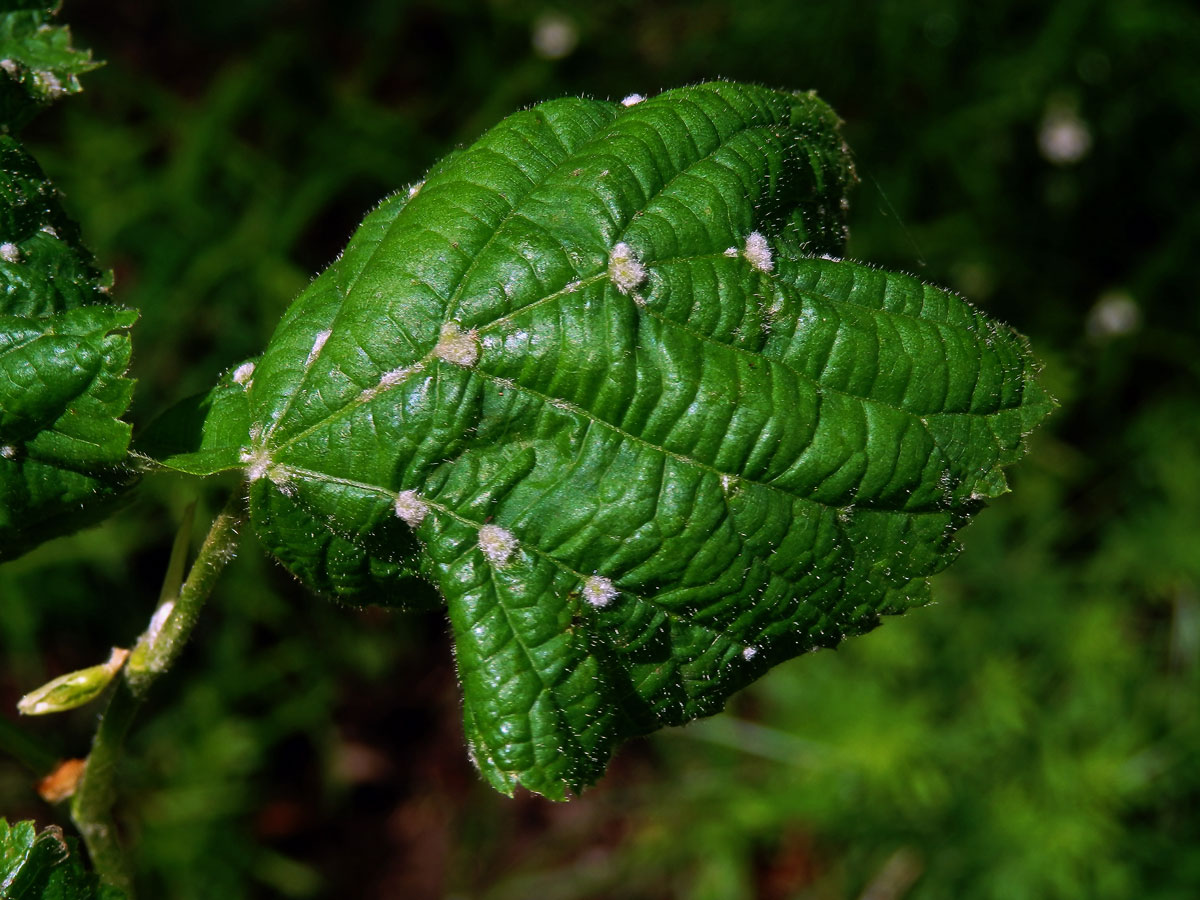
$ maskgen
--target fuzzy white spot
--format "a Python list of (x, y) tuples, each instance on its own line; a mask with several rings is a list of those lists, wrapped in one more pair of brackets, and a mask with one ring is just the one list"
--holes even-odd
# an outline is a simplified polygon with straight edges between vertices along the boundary
[(0, 458), (8, 459), (11, 460), (16, 458), (17, 450), (13, 445), (4, 445), (0, 447)]
[(738, 257), (740, 252), (736, 246), (733, 246), (728, 248), (723, 252), (726, 257), (734, 258)]
[(457, 323), (449, 322), (443, 326), (438, 343), (434, 349), (434, 356), (456, 365), (470, 367), (478, 361), (480, 353), (480, 346), (477, 332), (473, 329), (464, 332)]
[(0, 68), (9, 75), (15, 77), (19, 71), (19, 67), (15, 61), (10, 58), (0, 59)]
[(254, 361), (250, 361), (242, 364), (235, 369), (231, 376), (234, 383), (248, 387), (254, 373), (256, 365)]
[(306, 359), (305, 366), (307, 368), (313, 364), (321, 352), (331, 334), (331, 330), (325, 330), (318, 333), (315, 338), (314, 343)]
[(750, 233), (747, 237), (743, 251), (743, 254), (752, 267), (763, 272), (771, 272), (774, 267), (772, 251), (765, 236), (759, 232), (755, 231)]
[(547, 12), (540, 16), (534, 23), (531, 41), (536, 54), (546, 59), (560, 59), (569, 55), (577, 47), (579, 36), (578, 29), (574, 21), (561, 13), (555, 12)]
[(66, 93), (66, 91), (61, 82), (53, 72), (46, 70), (39, 70), (34, 72), (34, 82), (49, 96), (56, 97)]
[(479, 529), (478, 542), (480, 549), (490, 564), (496, 567), (504, 566), (509, 560), (517, 545), (517, 540), (513, 534), (500, 526), (490, 524), (486, 524)]
[(1078, 162), (1088, 154), (1092, 145), (1092, 135), (1087, 123), (1071, 105), (1056, 101), (1046, 108), (1037, 137), (1039, 148), (1043, 157), (1052, 163), (1065, 166)]
[(1129, 334), (1137, 330), (1141, 323), (1141, 312), (1137, 303), (1131, 295), (1123, 291), (1110, 291), (1101, 296), (1087, 315), (1085, 324), (1088, 335), (1093, 338), (1102, 339), (1117, 337)]
[(753, 659), (758, 654), (758, 648), (753, 646), (748, 646), (743, 649), (742, 654), (743, 658), (747, 660)]
[(403, 382), (414, 373), (420, 370), (423, 366), (415, 365), (414, 366), (399, 368), (384, 373), (381, 377), (378, 386), (379, 389), (384, 389), (392, 387)]
[(594, 575), (586, 579), (583, 586), (583, 597), (592, 607), (601, 608), (608, 606), (619, 593), (612, 581), (606, 577)]
[(630, 107), (638, 104), (644, 101), (645, 97), (638, 93), (632, 93), (624, 98), (621, 102), (622, 105), (626, 107)]
[(253, 482), (267, 475), (272, 465), (272, 461), (265, 447), (260, 447), (253, 449), (243, 449), (239, 457), (240, 461), (246, 465), (246, 474), (247, 480)]
[(21, 255), (19, 247), (15, 244), (11, 242), (5, 242), (0, 245), (0, 258), (10, 263), (15, 263), (20, 261)]
[(292, 473), (286, 466), (280, 465), (269, 466), (267, 472), (267, 476), (272, 483), (277, 486), (284, 495), (290, 497), (295, 496), (295, 487), (291, 480)]
[(410, 200), (419, 194), (423, 186), (424, 182), (417, 182), (409, 187), (407, 191), (407, 199)]
[(416, 529), (422, 522), (429, 511), (429, 505), (422, 500), (417, 492), (413, 490), (407, 490), (399, 493), (395, 501), (394, 506), (396, 516), (400, 518), (410, 527)]
[(609, 278), (621, 293), (628, 294), (634, 290), (644, 282), (647, 276), (646, 268), (638, 259), (630, 245), (624, 242), (620, 242), (613, 247), (609, 257), (608, 274)]
[(736, 485), (737, 479), (733, 476), (727, 473), (720, 474), (720, 482), (723, 493), (728, 496)]
[(43, 225), (39, 230), (44, 233), (52, 237), (57, 238), (58, 234), (56, 230), (51, 226), (49, 225)]
[(168, 600), (160, 605), (154, 613), (147, 629), (146, 636), (146, 640), (152, 645), (157, 639), (163, 627), (173, 612), (175, 604), (174, 600)]

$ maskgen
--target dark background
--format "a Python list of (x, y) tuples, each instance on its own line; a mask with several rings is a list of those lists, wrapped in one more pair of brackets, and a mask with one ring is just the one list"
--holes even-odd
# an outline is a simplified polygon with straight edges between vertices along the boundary
[[(1200, 10), (1171, 0), (816, 2), (379, 2), (67, 0), (63, 17), (108, 66), (86, 77), (86, 91), (41, 116), (26, 135), (103, 264), (116, 270), (116, 299), (143, 312), (134, 336), (138, 424), (261, 348), (293, 295), (333, 258), (369, 207), (517, 107), (568, 93), (614, 99), (717, 76), (817, 91), (840, 112), (860, 170), (849, 254), (954, 287), (1030, 336), (1061, 409), (1037, 436), (1007, 495), (965, 532), (962, 560), (934, 582), (935, 602), (842, 647), (787, 663), (732, 701), (727, 714), (628, 745), (600, 785), (566, 806), (492, 794), (467, 764), (444, 618), (340, 609), (310, 596), (263, 556), (251, 535), (219, 586), (181, 663), (158, 687), (130, 742), (121, 800), (147, 898), (886, 898), (1194, 898), (1200, 891), (1200, 256)], [(52, 543), (0, 571), (0, 709), (49, 677), (100, 661), (145, 628), (183, 506), (199, 494), (204, 522), (228, 488), (155, 475), (126, 510), (98, 529)], [(10, 817), (67, 818), (35, 797), (24, 770), (0, 761), (0, 809)], [(94, 709), (27, 724), (60, 754), (84, 755)]]

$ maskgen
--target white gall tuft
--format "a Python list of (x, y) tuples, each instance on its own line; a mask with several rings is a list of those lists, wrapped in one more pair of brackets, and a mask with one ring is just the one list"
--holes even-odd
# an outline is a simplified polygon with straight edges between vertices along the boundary
[(252, 361), (241, 364), (237, 367), (231, 375), (233, 382), (239, 385), (247, 386), (251, 380), (255, 370), (256, 364)]
[(320, 354), (331, 334), (331, 330), (325, 330), (318, 333), (316, 336), (305, 363), (305, 368), (311, 367)]
[(748, 235), (743, 250), (743, 254), (752, 267), (760, 271), (767, 273), (771, 272), (774, 267), (772, 251), (765, 236), (756, 230)]
[(9, 263), (15, 263), (20, 261), (21, 255), (19, 247), (15, 243), (9, 242), (5, 242), (0, 245), (0, 258)]
[(479, 548), (490, 564), (496, 567), (502, 567), (508, 562), (517, 545), (517, 540), (513, 534), (500, 526), (487, 524), (479, 528), (478, 539)]
[(619, 592), (611, 580), (602, 576), (590, 576), (583, 584), (583, 597), (592, 607), (601, 608), (608, 606)]
[(273, 463), (265, 447), (253, 449), (246, 449), (241, 452), (239, 457), (240, 461), (246, 465), (246, 476), (248, 481), (253, 482), (258, 480), (267, 475)]
[(439, 340), (433, 351), (435, 356), (447, 362), (464, 367), (471, 367), (479, 360), (480, 346), (477, 332), (473, 329), (464, 332), (457, 323), (449, 322), (442, 327)]
[(407, 490), (399, 493), (395, 501), (394, 506), (396, 516), (400, 518), (411, 528), (417, 528), (429, 512), (429, 507), (414, 490)]
[(613, 247), (609, 257), (608, 274), (609, 278), (622, 294), (629, 294), (644, 282), (647, 276), (646, 268), (638, 259), (630, 245), (624, 242), (620, 242)]
[(620, 103), (625, 107), (631, 107), (644, 101), (645, 97), (638, 93), (632, 93), (624, 98)]

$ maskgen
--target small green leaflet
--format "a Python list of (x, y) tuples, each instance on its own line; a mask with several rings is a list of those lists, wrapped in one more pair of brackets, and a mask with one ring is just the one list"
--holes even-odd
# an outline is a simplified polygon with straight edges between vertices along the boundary
[(87, 872), (81, 864), (81, 854), (74, 842), (64, 838), (61, 829), (53, 825), (37, 833), (33, 822), (23, 821), (11, 826), (0, 817), (0, 898), (7, 900), (123, 900), (125, 894), (117, 889), (100, 883), (96, 875)]
[(90, 254), (79, 241), (77, 226), (63, 214), (56, 192), (37, 165), (12, 137), (0, 134), (0, 561), (17, 556), (46, 539), (81, 528), (105, 513), (133, 478), (126, 463), (131, 427), (120, 419), (129, 408), (133, 384), (125, 375), (131, 351), (128, 331), (138, 316), (132, 311), (107, 304), (108, 276), (94, 268)]
[(91, 51), (72, 48), (69, 28), (51, 24), (59, 4), (35, 0), (5, 0), (0, 11), (0, 130), (16, 132), (42, 107), (67, 94), (82, 90), (78, 76), (96, 68), (101, 64), (92, 59)]
[(510, 794), (518, 784), (557, 800), (597, 780), (621, 740), (718, 711), (732, 693), (783, 660), (873, 628), (880, 618), (928, 601), (928, 577), (945, 567), (955, 552), (954, 533), (985, 500), (1007, 490), (1001, 468), (1021, 456), (1024, 437), (1051, 409), (1024, 339), (949, 293), (915, 279), (832, 258), (844, 247), (845, 195), (855, 176), (833, 112), (816, 97), (718, 81), (618, 103), (564, 98), (515, 114), (369, 215), (341, 257), (298, 298), (244, 384), (247, 404), (209, 402), (201, 430), (221, 469), (228, 464), (230, 427), (218, 409), (251, 423), (238, 457), (248, 476), (252, 519), (261, 538), (288, 568), (317, 590), (349, 602), (404, 605), (421, 596), (409, 576), (432, 581), (447, 603), (464, 697), (464, 725), (473, 758), (489, 783)]

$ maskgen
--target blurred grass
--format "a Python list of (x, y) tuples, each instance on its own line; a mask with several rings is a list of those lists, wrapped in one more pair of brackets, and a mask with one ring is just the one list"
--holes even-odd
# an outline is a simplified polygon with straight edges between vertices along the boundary
[[(1029, 335), (1063, 406), (1013, 477), (1015, 490), (965, 532), (961, 561), (934, 584), (938, 602), (831, 651), (792, 661), (734, 700), (727, 714), (629, 746), (601, 785), (566, 807), (491, 795), (464, 761), (450, 653), (442, 619), (341, 610), (307, 596), (262, 557), (251, 538), (222, 583), (181, 666), (162, 683), (134, 734), (122, 785), (149, 898), (359, 897), (602, 898), (1193, 898), (1200, 889), (1200, 320), (1195, 284), (1200, 108), (1200, 11), (1172, 0), (839, 3), (780, 0), (632, 3), (211, 1), (68, 3), (63, 15), (109, 65), (86, 79), (87, 92), (40, 118), (30, 139), (101, 259), (116, 270), (118, 299), (143, 311), (135, 337), (138, 423), (260, 349), (294, 293), (335, 256), (366, 209), (517, 106), (571, 92), (611, 98), (717, 76), (818, 90), (842, 115), (863, 176), (853, 218), (851, 254), (953, 286)], [(156, 476), (105, 526), (52, 544), (0, 570), (0, 704), (59, 672), (96, 662), (140, 632), (151, 610), (181, 508), (198, 493), (212, 516), (222, 488)], [(64, 820), (35, 798), (24, 772), (0, 761), (0, 809), (9, 815)], [(94, 719), (88, 710), (30, 726), (56, 753), (83, 755)], [(547, 58), (546, 29), (557, 24), (561, 57)]]

